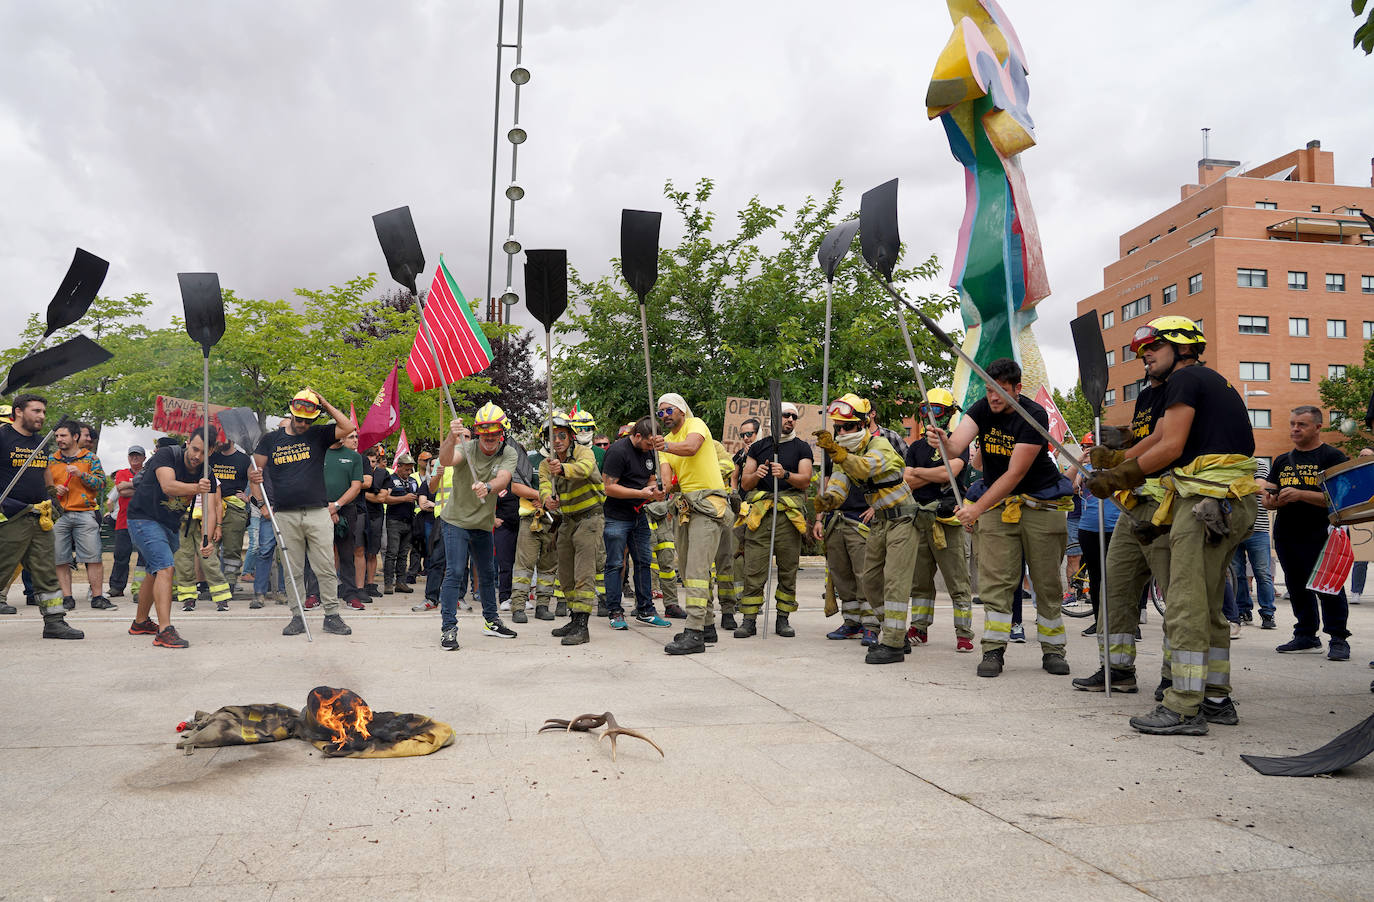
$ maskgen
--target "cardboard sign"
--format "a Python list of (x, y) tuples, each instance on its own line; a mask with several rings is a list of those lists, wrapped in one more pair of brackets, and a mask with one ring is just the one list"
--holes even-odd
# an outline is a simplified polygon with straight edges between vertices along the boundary
[[(771, 434), (767, 399), (756, 399), (727, 397), (724, 421), (724, 434), (720, 439), (732, 455), (746, 445), (739, 435), (740, 426), (746, 419), (755, 418), (762, 424), (755, 440)], [(800, 415), (796, 428), (797, 435), (811, 444), (818, 460), (821, 455), (820, 449), (815, 447), (813, 432), (824, 428), (823, 412), (821, 406), (816, 404), (796, 404)]]
[(1374, 562), (1374, 521), (1357, 524), (1350, 524), (1346, 526), (1351, 546), (1352, 557), (1355, 562)]
[[(156, 399), (152, 427), (155, 431), (186, 436), (196, 432), (203, 432), (204, 427), (203, 413), (204, 407), (203, 401), (195, 401), (158, 395)], [(225, 434), (217, 419), (218, 412), (231, 409), (225, 406), (210, 404), (211, 428), (217, 432), (217, 441), (221, 443), (227, 441)]]

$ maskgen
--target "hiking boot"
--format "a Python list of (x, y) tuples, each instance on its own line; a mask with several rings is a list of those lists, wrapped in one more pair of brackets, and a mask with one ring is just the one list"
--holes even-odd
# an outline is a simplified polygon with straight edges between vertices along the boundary
[(44, 617), (42, 638), (49, 639), (58, 639), (79, 640), (84, 638), (84, 632), (68, 625), (62, 615)]
[(447, 650), (457, 650), (459, 647), (457, 636), (457, 627), (455, 626), (441, 632), (441, 647)]
[(557, 601), (555, 607), (555, 617), (565, 617), (569, 616), (569, 609), (567, 603), (564, 601)]
[(596, 611), (597, 617), (603, 619), (609, 618), (610, 612), (604, 599), (599, 598), (597, 602)]
[(91, 599), (90, 604), (91, 608), (95, 610), (117, 610), (117, 605), (112, 602), (104, 595), (97, 595)]
[(1024, 644), (1026, 640), (1024, 628), (1020, 622), (1012, 625), (1009, 635), (1009, 642)]
[[(515, 638), (517, 635), (516, 631), (512, 630), (508, 627), (498, 618), (483, 621), (483, 634), (500, 638)], [(585, 618), (583, 621), (585, 632)]]
[(295, 615), (288, 624), (282, 631), (282, 635), (287, 636), (293, 636), (302, 634), (305, 630), (304, 622), (300, 615)]
[(1200, 713), (1208, 723), (1213, 723), (1223, 725), (1237, 725), (1239, 721), (1237, 711), (1232, 699), (1228, 695), (1219, 702), (1214, 702), (1205, 697), (1201, 705)]
[(926, 628), (912, 625), (908, 629), (906, 635), (906, 639), (914, 644), (918, 643), (923, 645), (928, 643), (928, 632)]
[(826, 635), (827, 640), (836, 640), (855, 639), (860, 638), (863, 632), (862, 626), (858, 623), (853, 621), (844, 621), (839, 627)]
[(1275, 618), (1270, 615), (1261, 615), (1261, 629), (1268, 630), (1276, 629), (1276, 625)]
[(651, 611), (646, 613), (640, 613), (635, 615), (636, 621), (649, 626), (656, 627), (670, 627), (672, 622), (660, 616), (655, 611)]
[(382, 592), (383, 595), (391, 595), (395, 593), (395, 585), (391, 583), (388, 583), (384, 585)]
[(1130, 718), (1129, 722), (1130, 726), (1140, 732), (1152, 735), (1206, 735), (1208, 731), (1207, 721), (1201, 713), (1186, 717), (1175, 712), (1161, 704), (1157, 706), (1151, 714)]
[(513, 622), (523, 624), (528, 622), (528, 616), (523, 608), (522, 609), (512, 612), (512, 618)]
[(412, 586), (404, 583), (397, 583), (394, 588), (394, 591), (398, 594), (412, 594), (414, 590)]
[(10, 615), (17, 614), (17, 608), (4, 602), (0, 602), (0, 615)]
[(753, 637), (757, 634), (756, 620), (756, 616), (750, 615), (745, 615), (739, 627), (733, 632), (733, 636), (738, 639)]
[[(716, 644), (718, 641), (718, 632), (714, 623), (707, 623), (701, 632), (703, 642), (706, 644)], [(674, 641), (681, 640), (685, 634), (685, 631), (674, 635)]]
[(1154, 697), (1157, 702), (1162, 702), (1165, 692), (1172, 687), (1172, 679), (1168, 678), (1162, 678), (1159, 684), (1154, 691)]
[(1295, 636), (1292, 640), (1275, 648), (1278, 653), (1302, 653), (1319, 654), (1322, 650), (1322, 641), (1315, 637), (1299, 637)]
[(375, 583), (370, 583), (365, 586), (367, 594), (373, 598), (379, 598), (383, 597), (383, 593)]
[[(1111, 689), (1115, 692), (1138, 693), (1138, 686), (1134, 671), (1112, 668), (1111, 673)], [(1106, 686), (1103, 668), (1099, 668), (1095, 673), (1088, 677), (1073, 679), (1072, 684), (1073, 688), (1081, 691), (1096, 692), (1105, 692)]]
[(159, 631), (158, 625), (151, 618), (143, 621), (134, 620), (128, 630), (129, 635), (156, 635)]
[(681, 606), (674, 602), (665, 604), (664, 611), (664, 616), (670, 619), (686, 619), (687, 615)]
[(1331, 638), (1328, 643), (1328, 660), (1335, 662), (1350, 660), (1350, 648), (1348, 642), (1342, 639)]
[(895, 648), (881, 644), (875, 644), (868, 649), (864, 659), (864, 663), (877, 665), (882, 664), (901, 663), (904, 659), (905, 653), (903, 648)]
[(776, 614), (775, 625), (775, 634), (787, 638), (795, 637), (795, 629), (790, 625), (788, 612), (780, 612)]
[(179, 636), (174, 626), (169, 624), (158, 632), (153, 641), (154, 646), (169, 648), (186, 648), (190, 645), (186, 640)]
[(733, 613), (723, 613), (719, 625), (721, 630), (728, 630), (732, 631), (738, 627), (738, 623)]
[(225, 612), (229, 611), (229, 601), (220, 601), (216, 603), (216, 612)]
[(415, 612), (424, 612), (434, 610), (438, 608), (438, 603), (431, 599), (427, 598), (419, 603), (412, 605), (411, 610)]
[(350, 627), (345, 623), (340, 615), (336, 614), (327, 614), (324, 618), (323, 628), (325, 632), (338, 635), (351, 635), (352, 631)]
[(539, 620), (547, 621), (555, 619), (555, 615), (549, 611), (547, 605), (537, 605), (535, 609), (535, 618)]
[(267, 600), (265, 596), (261, 594), (257, 594), (249, 604), (249, 609), (257, 610), (265, 607)]
[(971, 653), (974, 649), (971, 639), (959, 637), (956, 642), (956, 653)]
[(556, 637), (562, 637), (570, 634), (574, 627), (576, 621), (568, 620), (570, 621), (551, 630), (549, 635)]
[(664, 647), (665, 653), (671, 655), (680, 655), (704, 653), (705, 649), (705, 644), (703, 631), (699, 630), (686, 629)]
[(196, 609), (196, 599), (192, 599), (184, 602), (182, 612), (194, 612)]
[(571, 619), (571, 630), (562, 637), (560, 644), (564, 646), (572, 646), (589, 643), (590, 639), (588, 624), (590, 617), (590, 612), (573, 612)]
[(1068, 675), (1071, 671), (1064, 655), (1059, 653), (1047, 653), (1042, 656), (1042, 668), (1047, 672), (1053, 675)]
[(879, 630), (876, 628), (863, 628), (861, 636), (861, 646), (867, 648), (878, 644), (879, 638)]
[(998, 648), (984, 653), (976, 672), (979, 677), (996, 677), (1000, 675), (1004, 667), (1004, 649)]

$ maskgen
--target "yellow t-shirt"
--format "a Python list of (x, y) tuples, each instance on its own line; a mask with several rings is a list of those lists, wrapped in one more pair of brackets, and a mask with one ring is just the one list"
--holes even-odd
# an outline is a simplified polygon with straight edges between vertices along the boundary
[(677, 431), (665, 436), (666, 441), (674, 443), (684, 442), (689, 434), (700, 434), (704, 440), (697, 453), (689, 457), (664, 452), (662, 457), (670, 466), (677, 480), (681, 491), (686, 492), (714, 489), (722, 491), (725, 487), (718, 464), (713, 437), (705, 423), (700, 418), (688, 417)]

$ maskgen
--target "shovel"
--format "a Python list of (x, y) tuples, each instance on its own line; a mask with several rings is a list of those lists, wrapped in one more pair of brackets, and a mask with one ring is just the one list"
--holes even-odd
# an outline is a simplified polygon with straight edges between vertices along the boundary
[[(78, 247), (66, 275), (46, 311), (46, 328), (43, 334), (25, 354), (25, 358), (32, 356), (50, 336), (59, 330), (75, 323), (88, 311), (97, 295), (109, 268), (108, 262)], [(21, 387), (8, 379), (0, 388), (1, 396)]]
[[(1082, 395), (1092, 409), (1094, 417), (1094, 441), (1101, 441), (1101, 413), (1108, 381), (1106, 354), (1098, 312), (1094, 309), (1072, 320), (1070, 326), (1078, 360)], [(1098, 520), (1100, 583), (1098, 597), (1097, 628), (1104, 678), (1104, 689), (1108, 699), (1111, 693), (1110, 640), (1111, 627), (1110, 615), (1107, 609), (1107, 585), (1105, 513), (1105, 499), (1098, 499)]]
[[(651, 433), (657, 436), (656, 403), (652, 382), (646, 308), (646, 298), (656, 283), (658, 276), (658, 259), (661, 212), (623, 209), (621, 223), (621, 262), (622, 274), (638, 299), (649, 406)], [(655, 477), (660, 478), (658, 453), (653, 451)]]
[[(263, 434), (256, 415), (249, 407), (238, 407), (223, 411), (218, 416), (220, 425), (228, 439), (249, 454), (254, 469), (258, 470), (254, 450)], [(287, 572), (295, 597), (298, 613), (304, 625), (308, 641), (313, 642), (302, 600), (296, 587), (293, 569), (264, 485), (262, 493), (264, 503), (277, 544), (282, 550)]]
[(1273, 757), (1241, 754), (1242, 760), (1263, 775), (1299, 777), (1333, 773), (1352, 765), (1374, 751), (1374, 716), (1371, 716), (1325, 745), (1305, 754), (1283, 757)]
[[(551, 454), (553, 446), (553, 412), (551, 334), (553, 325), (567, 308), (567, 259), (566, 250), (557, 249), (527, 250), (524, 268), (525, 276), (526, 305), (532, 316), (544, 326), (546, 341), (546, 383), (548, 410), (548, 439)], [(555, 499), (559, 497), (554, 479), (551, 494)]]
[[(773, 494), (771, 516), (770, 540), (763, 600), (763, 614), (764, 624), (761, 630), (766, 641), (768, 633), (768, 605), (774, 565), (775, 542), (776, 538), (779, 488), (777, 477), (772, 476), (770, 469), (770, 477), (773, 487)], [(769, 379), (769, 398), (770, 432), (772, 436), (772, 463), (779, 463), (779, 443), (781, 434), (782, 410), (781, 385), (778, 379)]]
[[(203, 424), (204, 440), (203, 479), (208, 480), (211, 449), (209, 401), (209, 357), (211, 348), (220, 340), (225, 330), (224, 307), (218, 275), (214, 273), (178, 273), (178, 280), (182, 296), (186, 329), (191, 338), (201, 346), (203, 357)], [(202, 511), (209, 511), (209, 496), (202, 496)], [(202, 547), (209, 546), (209, 532), (203, 529)]]
[(16, 392), (24, 388), (34, 388), (47, 385), (110, 360), (114, 355), (84, 335), (78, 335), (51, 348), (32, 354), (18, 361), (11, 367), (6, 382), (6, 393)]

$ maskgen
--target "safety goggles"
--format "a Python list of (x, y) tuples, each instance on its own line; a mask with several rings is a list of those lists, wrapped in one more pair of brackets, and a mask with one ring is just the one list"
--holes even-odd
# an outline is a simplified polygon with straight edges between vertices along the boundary
[(289, 408), (293, 416), (302, 419), (313, 420), (319, 415), (320, 407), (312, 402), (301, 400), (297, 400), (290, 403)]
[(836, 414), (847, 417), (858, 417), (862, 418), (864, 414), (856, 409), (853, 405), (848, 402), (841, 400), (834, 400), (829, 407), (827, 413), (832, 416)]
[(942, 419), (952, 412), (953, 408), (951, 406), (939, 403), (924, 403), (919, 406), (919, 411), (922, 416), (930, 415), (937, 419)]
[(496, 423), (477, 424), (473, 428), (476, 434), (481, 435), (497, 435), (504, 432), (504, 427), (500, 422)]
[(666, 419), (673, 415), (676, 410), (676, 408), (670, 405), (656, 411), (656, 417), (659, 419)]
[(1137, 328), (1130, 343), (1130, 348), (1133, 354), (1139, 355), (1142, 351), (1151, 346), (1166, 341), (1163, 335), (1153, 326), (1145, 325)]

